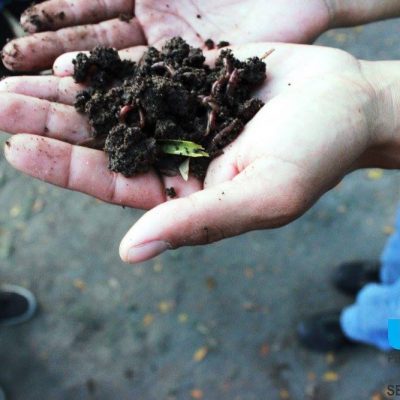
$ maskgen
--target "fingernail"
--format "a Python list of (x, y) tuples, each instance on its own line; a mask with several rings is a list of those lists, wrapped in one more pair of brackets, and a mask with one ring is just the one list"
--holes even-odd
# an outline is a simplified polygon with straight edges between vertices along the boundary
[(136, 263), (144, 261), (154, 257), (162, 253), (171, 247), (167, 242), (163, 241), (152, 241), (150, 242), (131, 247), (128, 251), (127, 255), (127, 259), (128, 263)]

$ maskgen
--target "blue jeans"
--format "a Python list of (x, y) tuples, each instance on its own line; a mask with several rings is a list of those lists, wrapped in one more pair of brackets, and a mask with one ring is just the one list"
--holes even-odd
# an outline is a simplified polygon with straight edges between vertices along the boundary
[(386, 351), (391, 349), (388, 340), (388, 320), (392, 318), (396, 319), (400, 319), (400, 209), (396, 221), (395, 233), (388, 240), (381, 258), (381, 284), (370, 284), (363, 288), (358, 295), (354, 304), (344, 309), (341, 316), (341, 321), (342, 329), (348, 337), (354, 340), (376, 346), (380, 349)]

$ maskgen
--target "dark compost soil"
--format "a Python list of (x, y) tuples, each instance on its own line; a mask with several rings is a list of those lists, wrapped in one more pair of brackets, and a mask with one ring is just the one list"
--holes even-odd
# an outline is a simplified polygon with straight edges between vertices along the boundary
[(110, 170), (129, 176), (146, 171), (153, 167), (161, 173), (169, 175), (177, 174), (181, 165), (189, 159), (190, 173), (200, 178), (204, 177), (207, 167), (211, 160), (222, 153), (222, 149), (234, 140), (241, 132), (248, 121), (264, 106), (262, 101), (251, 97), (251, 92), (266, 80), (266, 65), (259, 57), (253, 57), (244, 62), (237, 60), (229, 49), (222, 50), (213, 69), (204, 64), (205, 58), (201, 49), (190, 47), (183, 39), (176, 37), (168, 41), (160, 52), (151, 46), (138, 64), (130, 61), (121, 60), (116, 49), (97, 47), (88, 56), (80, 52), (74, 61), (74, 77), (76, 81), (87, 84), (88, 88), (77, 95), (75, 105), (77, 110), (88, 115), (92, 131), (92, 138), (81, 144), (102, 149), (108, 154)]

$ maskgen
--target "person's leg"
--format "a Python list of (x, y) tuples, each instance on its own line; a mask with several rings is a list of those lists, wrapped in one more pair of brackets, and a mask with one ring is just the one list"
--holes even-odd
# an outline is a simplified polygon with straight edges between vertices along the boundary
[(341, 315), (341, 326), (344, 332), (350, 339), (375, 346), (382, 350), (391, 350), (388, 339), (388, 319), (400, 319), (400, 281), (392, 285), (369, 284), (360, 292), (355, 303), (344, 309)]
[(354, 340), (373, 345), (383, 350), (389, 350), (390, 346), (388, 340), (388, 320), (392, 318), (400, 318), (400, 210), (397, 215), (395, 233), (389, 238), (381, 257), (381, 280), (382, 284), (370, 284), (363, 288), (358, 295), (355, 303), (342, 311), (341, 318), (341, 325), (343, 330), (348, 337)]

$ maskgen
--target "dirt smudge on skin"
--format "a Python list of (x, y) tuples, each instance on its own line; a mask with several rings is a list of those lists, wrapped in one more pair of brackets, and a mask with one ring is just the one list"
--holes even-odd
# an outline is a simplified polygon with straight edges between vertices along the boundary
[(120, 19), (118, 20), (129, 23), (133, 18), (134, 16), (131, 14), (121, 13), (118, 18)]
[[(35, 32), (39, 32), (48, 30), (52, 28), (54, 23), (54, 17), (50, 14), (44, 10), (39, 11), (37, 6), (33, 5), (23, 12), (22, 16), (25, 20), (23, 25), (26, 31), (27, 27), (29, 30), (29, 25), (34, 26), (35, 28)], [(60, 15), (61, 13), (57, 14)], [(65, 18), (65, 13), (64, 16)]]

